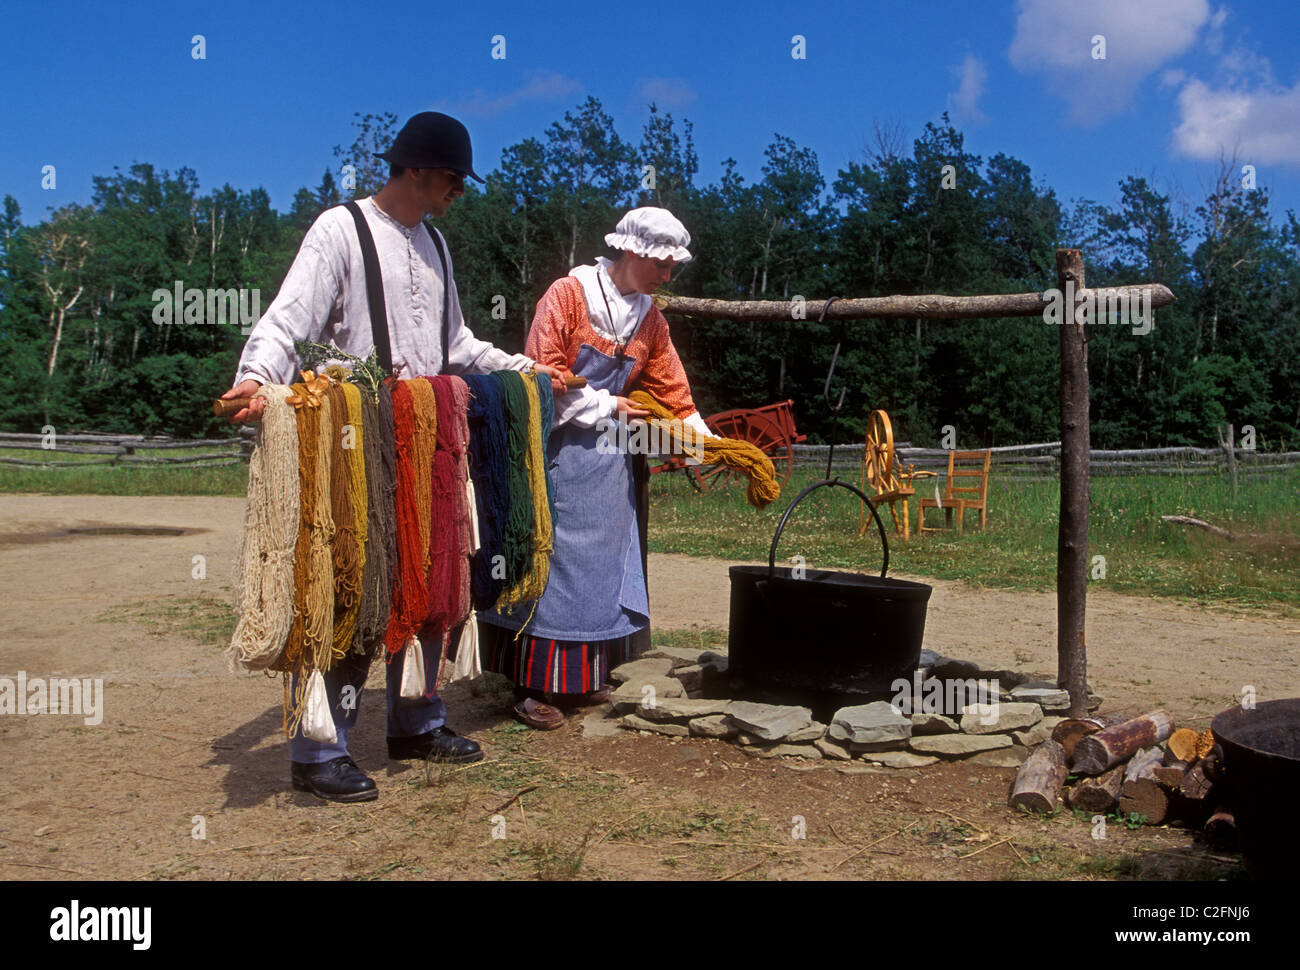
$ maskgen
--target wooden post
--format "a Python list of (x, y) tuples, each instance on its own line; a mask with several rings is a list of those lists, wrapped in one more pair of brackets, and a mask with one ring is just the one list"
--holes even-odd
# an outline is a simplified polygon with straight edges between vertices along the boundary
[[(1223, 430), (1216, 427), (1221, 447), (1225, 449), (1227, 466), (1230, 473), (1233, 494), (1235, 498), (1238, 491), (1237, 465), (1235, 455), (1234, 424), (1228, 423)], [(1226, 429), (1226, 437), (1224, 431)]]
[(1085, 286), (1084, 267), (1081, 250), (1057, 250), (1058, 287), (1063, 294), (1074, 292), (1075, 300), (1064, 302), (1060, 334), (1060, 387), (1061, 469), (1057, 580), (1058, 625), (1057, 629), (1058, 683), (1070, 693), (1070, 716), (1080, 718), (1087, 714), (1085, 627), (1089, 510), (1090, 403), (1085, 325), (1075, 323), (1075, 301)]

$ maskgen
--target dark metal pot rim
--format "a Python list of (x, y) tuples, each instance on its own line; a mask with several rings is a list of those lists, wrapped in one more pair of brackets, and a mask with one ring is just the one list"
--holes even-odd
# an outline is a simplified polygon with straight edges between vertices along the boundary
[(728, 567), (731, 577), (741, 576), (758, 581), (768, 581), (785, 590), (820, 588), (833, 588), (851, 590), (887, 590), (893, 593), (911, 594), (917, 597), (928, 599), (934, 588), (926, 584), (889, 577), (883, 579), (874, 575), (842, 571), (806, 569), (804, 578), (796, 579), (792, 576), (794, 567), (779, 566), (770, 572), (768, 566), (737, 565)]
[(1247, 752), (1256, 757), (1275, 760), (1300, 769), (1300, 754), (1288, 754), (1258, 746), (1258, 734), (1289, 723), (1300, 732), (1300, 698), (1287, 698), (1277, 700), (1258, 702), (1252, 711), (1239, 706), (1223, 711), (1212, 720), (1211, 729), (1216, 741), (1229, 751), (1234, 749)]

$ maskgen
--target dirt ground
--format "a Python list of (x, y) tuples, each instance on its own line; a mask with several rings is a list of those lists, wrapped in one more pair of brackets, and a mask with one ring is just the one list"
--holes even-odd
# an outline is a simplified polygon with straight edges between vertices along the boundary
[[(452, 726), (482, 742), (489, 758), (479, 765), (450, 770), (385, 759), (380, 670), (372, 671), (351, 753), (381, 787), (378, 802), (352, 806), (328, 804), (289, 789), (278, 680), (226, 670), (219, 641), (243, 510), (241, 498), (0, 496), (0, 586), (5, 595), (6, 635), (0, 643), (0, 676), (103, 678), (104, 719), (92, 727), (75, 715), (0, 716), (0, 878), (955, 878), (1148, 878), (1236, 874), (1234, 858), (1211, 852), (1184, 830), (1160, 827), (1130, 831), (1117, 821), (1098, 840), (1090, 823), (1065, 812), (1050, 818), (1021, 817), (1004, 804), (1014, 771), (953, 763), (910, 771), (843, 774), (829, 763), (755, 760), (721, 741), (639, 736), (584, 740), (578, 714), (554, 733), (529, 732), (511, 720), (500, 685), (486, 680), (446, 688)], [(1300, 694), (1294, 618), (1223, 612), (1090, 590), (1088, 604), (1089, 679), (1110, 712), (1166, 707), (1179, 723), (1201, 728), (1251, 684), (1260, 700)], [(927, 579), (933, 586), (924, 645), (941, 653), (1017, 670), (1055, 671), (1055, 594), (1010, 592)], [(649, 580), (655, 630), (727, 627), (729, 588), (725, 561), (652, 554)], [(179, 535), (66, 534), (69, 529), (105, 526), (165, 527), (187, 530)], [(194, 578), (200, 555), (207, 575)]]

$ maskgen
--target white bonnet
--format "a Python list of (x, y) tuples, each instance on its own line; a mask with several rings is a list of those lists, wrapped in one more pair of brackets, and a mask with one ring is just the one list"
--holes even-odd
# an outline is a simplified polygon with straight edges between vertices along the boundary
[(683, 224), (666, 209), (655, 207), (640, 207), (627, 212), (619, 221), (614, 232), (604, 236), (605, 243), (613, 249), (630, 251), (639, 255), (653, 259), (665, 259), (670, 257), (680, 264), (693, 258), (687, 247), (692, 239)]

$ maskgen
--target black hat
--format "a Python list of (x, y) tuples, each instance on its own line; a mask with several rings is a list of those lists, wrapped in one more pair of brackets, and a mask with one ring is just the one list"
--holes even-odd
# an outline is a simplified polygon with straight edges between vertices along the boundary
[(391, 148), (387, 152), (375, 154), (378, 158), (406, 168), (448, 168), (481, 182), (485, 181), (473, 171), (472, 154), (468, 131), (462, 123), (440, 112), (425, 111), (415, 115), (407, 121), (397, 135)]

